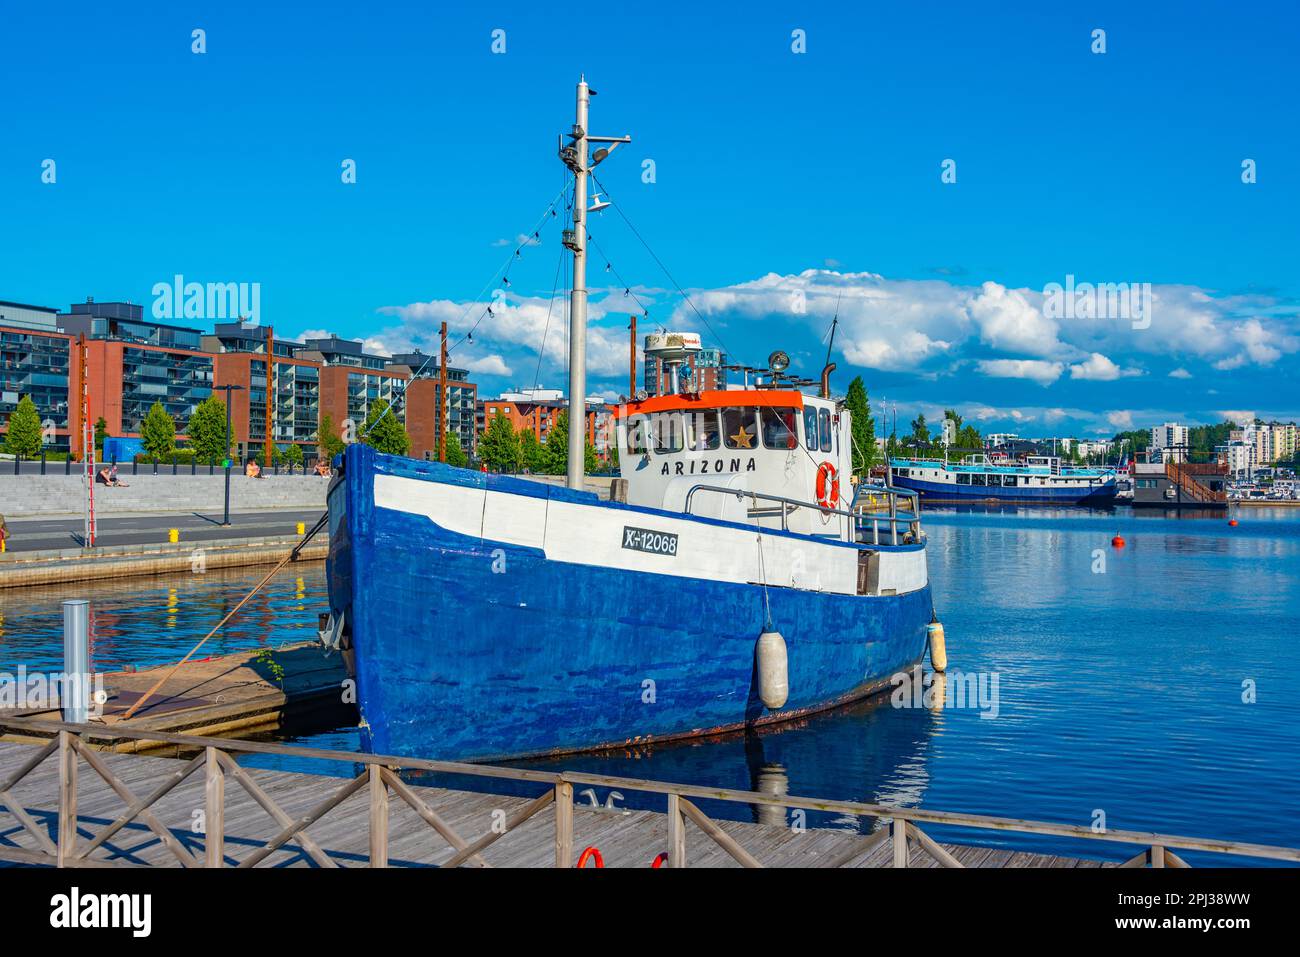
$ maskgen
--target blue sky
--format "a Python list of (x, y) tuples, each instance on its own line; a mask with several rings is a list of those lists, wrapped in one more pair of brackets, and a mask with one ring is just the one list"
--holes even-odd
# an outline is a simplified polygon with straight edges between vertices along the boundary
[[(594, 89), (592, 131), (635, 138), (599, 169), (604, 183), (736, 360), (757, 364), (778, 346), (814, 375), (825, 357), (821, 340), (838, 303), (837, 384), (858, 373), (904, 417), (954, 406), (986, 431), (1092, 436), (1172, 418), (1196, 423), (1247, 413), (1290, 419), (1300, 414), (1293, 370), (1300, 343), (1296, 266), (1300, 165), (1294, 103), (1300, 16), (1290, 5), (1209, 3), (735, 5), (727, 12), (698, 3), (602, 4), (575, 22), (551, 5), (320, 4), (292, 8), (257, 3), (11, 4), (0, 40), (0, 299), (63, 306), (88, 296), (153, 304), (153, 285), (181, 273), (188, 281), (261, 283), (261, 320), (285, 335), (328, 330), (385, 348), (432, 347), (441, 318), (459, 338), (483, 312), (474, 302), (562, 185), (555, 135), (572, 123), (574, 81), (584, 70)], [(545, 319), (560, 253), (556, 220), (509, 267), (510, 287), (452, 361), (471, 366), (486, 395), (509, 386), (564, 384), (563, 302)], [(613, 209), (593, 219), (591, 348), (593, 392), (626, 390), (626, 316), (631, 300), (604, 260), (637, 292), (654, 325), (697, 330), (716, 343)], [(1150, 323), (1045, 316), (1043, 288), (1068, 278), (1091, 283), (1151, 283)], [(357, 183), (340, 182), (343, 160), (356, 160)], [(206, 53), (191, 53), (193, 29), (206, 30)], [(506, 53), (491, 52), (493, 29), (505, 30)], [(806, 53), (792, 52), (792, 30), (806, 31)], [(1244, 159), (1255, 160), (1257, 183), (1242, 183)], [(941, 182), (943, 161), (956, 161), (956, 183)], [(1092, 53), (1094, 29), (1105, 29), (1106, 53)], [(42, 183), (43, 160), (55, 160), (56, 182)], [(654, 183), (643, 182), (644, 160), (654, 160)]]

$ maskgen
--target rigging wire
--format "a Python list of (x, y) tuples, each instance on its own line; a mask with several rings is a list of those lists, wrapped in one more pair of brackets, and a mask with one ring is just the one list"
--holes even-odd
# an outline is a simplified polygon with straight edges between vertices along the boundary
[(600, 246), (589, 230), (586, 237), (606, 261), (606, 269), (612, 273), (623, 288), (625, 296), (629, 296), (635, 301), (643, 316), (649, 318), (648, 309), (632, 289), (631, 285), (626, 282), (613, 264), (611, 259)]
[[(544, 356), (545, 345), (547, 340), (554, 305), (558, 288), (558, 282), (566, 257), (566, 248), (561, 243), (553, 287), (548, 308), (547, 316), (538, 356), (534, 379), (534, 392), (539, 388), (540, 374), (540, 369)], [(569, 214), (567, 212), (564, 223), (566, 229), (570, 219)]]
[(615, 202), (612, 196), (602, 182), (591, 172), (591, 178), (628, 227), (655, 261), (696, 316), (728, 355), (732, 354), (721, 337), (702, 314), (659, 257), (649, 245), (629, 219), (619, 203)]
[[(520, 258), (523, 247), (532, 244), (539, 234), (548, 217), (554, 217), (554, 208), (563, 197), (568, 188), (567, 182), (550, 202), (538, 220), (533, 229), (515, 248), (507, 259), (492, 275), (488, 281), (466, 308), (457, 322), (458, 325), (464, 321), (483, 294), (495, 284), (500, 275), (509, 286), (508, 276), (510, 267), (516, 258)], [(392, 410), (395, 402), (389, 401), (383, 412), (359, 437), (358, 441), (364, 440)], [(452, 346), (447, 349), (449, 358), (453, 349), (472, 337), (473, 332), (491, 308), (490, 303), (466, 334)], [(430, 354), (411, 377), (412, 381), (418, 378), (435, 356)]]

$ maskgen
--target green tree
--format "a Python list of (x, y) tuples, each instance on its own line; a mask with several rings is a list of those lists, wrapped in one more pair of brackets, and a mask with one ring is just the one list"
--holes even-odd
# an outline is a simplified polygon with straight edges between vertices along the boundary
[(289, 445), (284, 454), (283, 459), (290, 467), (298, 467), (302, 465), (304, 458), (301, 446), (295, 443)]
[(851, 381), (846, 396), (845, 405), (851, 416), (852, 454), (852, 470), (861, 480), (865, 480), (878, 457), (877, 452), (874, 421), (871, 414), (868, 394), (861, 375)]
[(145, 451), (157, 461), (169, 455), (175, 450), (176, 423), (157, 399), (150, 408), (141, 426), (141, 439)]
[(24, 395), (20, 399), (15, 410), (10, 416), (4, 445), (5, 451), (11, 454), (30, 458), (39, 455), (42, 443), (42, 427), (38, 412), (30, 396)]
[(982, 439), (978, 430), (974, 426), (966, 425), (961, 427), (957, 434), (956, 445), (962, 448), (977, 449), (982, 447)]
[(334, 456), (342, 453), (345, 448), (345, 444), (335, 428), (330, 414), (327, 412), (322, 414), (316, 438), (317, 444), (321, 455), (328, 460), (332, 460)]
[(519, 442), (521, 450), (520, 456), (523, 467), (534, 473), (540, 473), (545, 471), (544, 459), (546, 454), (546, 447), (542, 445), (530, 427), (519, 432)]
[(929, 446), (931, 442), (930, 432), (923, 414), (918, 414), (918, 418), (912, 421), (912, 438), (915, 445), (919, 447)]
[(94, 424), (94, 438), (96, 449), (102, 451), (104, 441), (107, 436), (107, 422), (101, 415)]
[[(549, 432), (545, 446), (545, 453), (542, 459), (542, 471), (547, 474), (562, 475), (567, 474), (569, 427), (568, 409), (559, 412)], [(588, 437), (585, 442), (584, 472), (589, 474), (599, 469), (599, 460), (593, 444)]]
[(520, 469), (522, 462), (522, 451), (520, 437), (515, 431), (509, 419), (499, 411), (492, 418), (479, 441), (479, 457), (490, 468), (497, 471), (514, 471)]
[(371, 404), (361, 430), (362, 442), (371, 446), (380, 452), (395, 455), (408, 455), (411, 445), (411, 441), (402, 422), (395, 411), (391, 412), (388, 400), (379, 399)]
[(225, 403), (214, 393), (198, 405), (189, 422), (187, 432), (190, 446), (193, 450), (197, 461), (204, 463), (217, 463), (222, 461), (228, 456), (226, 413)]
[(448, 432), (445, 439), (446, 451), (446, 464), (462, 468), (467, 467), (468, 459), (461, 445), (458, 433)]

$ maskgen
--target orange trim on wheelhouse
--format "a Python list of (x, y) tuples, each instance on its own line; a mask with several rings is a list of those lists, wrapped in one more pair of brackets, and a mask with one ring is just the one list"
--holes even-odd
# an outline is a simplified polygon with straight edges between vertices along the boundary
[(711, 408), (734, 407), (764, 407), (803, 408), (805, 398), (802, 392), (795, 390), (764, 390), (733, 390), (709, 391), (652, 397), (639, 402), (632, 402), (616, 407), (614, 416), (644, 414), (675, 411), (687, 411)]

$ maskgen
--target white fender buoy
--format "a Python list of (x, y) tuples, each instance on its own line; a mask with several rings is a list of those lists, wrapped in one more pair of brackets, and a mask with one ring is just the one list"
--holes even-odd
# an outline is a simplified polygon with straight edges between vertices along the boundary
[(775, 630), (766, 630), (759, 635), (756, 651), (758, 674), (759, 695), (764, 705), (773, 710), (781, 708), (787, 700), (789, 689), (787, 648), (783, 636)]
[(931, 664), (934, 670), (941, 673), (946, 671), (947, 663), (944, 628), (937, 618), (927, 625), (927, 638), (929, 643)]

